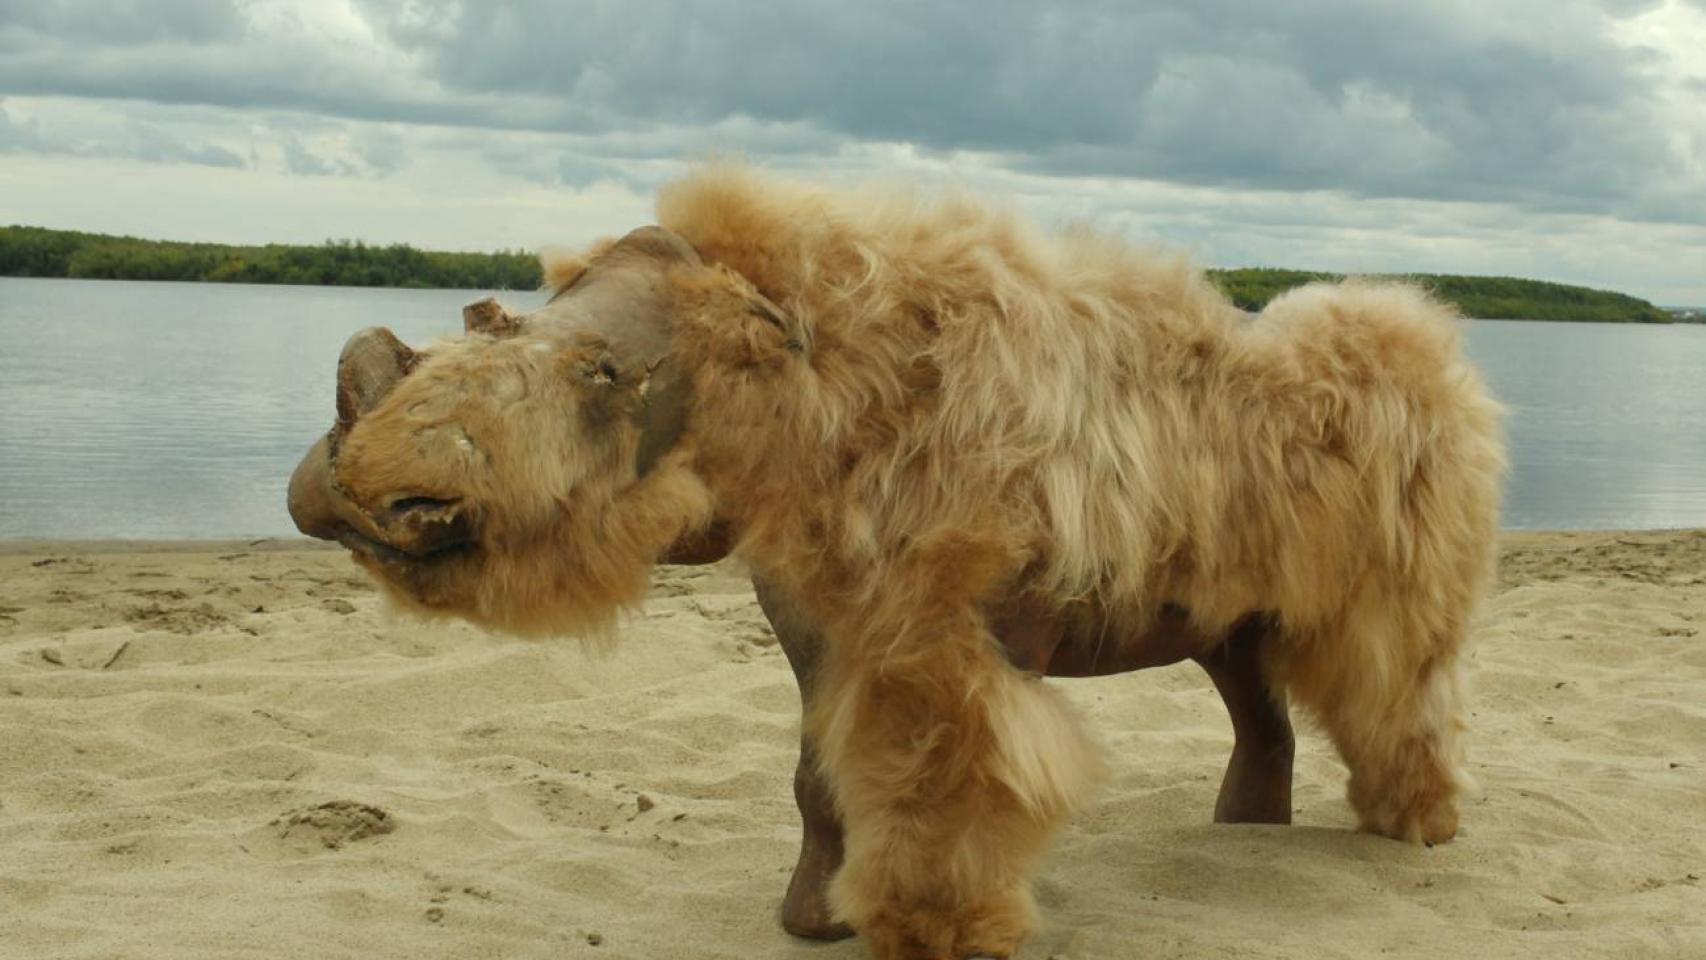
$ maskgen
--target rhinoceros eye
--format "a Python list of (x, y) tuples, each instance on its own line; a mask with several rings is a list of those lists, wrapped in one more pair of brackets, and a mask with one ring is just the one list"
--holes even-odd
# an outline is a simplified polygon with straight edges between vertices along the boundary
[(608, 360), (601, 360), (595, 363), (587, 363), (583, 368), (583, 375), (591, 382), (603, 385), (615, 384), (618, 377), (618, 371), (614, 364)]

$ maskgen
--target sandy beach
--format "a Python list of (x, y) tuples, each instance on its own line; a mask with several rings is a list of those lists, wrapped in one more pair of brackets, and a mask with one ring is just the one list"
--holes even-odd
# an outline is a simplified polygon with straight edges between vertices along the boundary
[[(791, 787), (799, 717), (794, 681), (738, 567), (666, 568), (614, 654), (591, 657), (573, 644), (516, 641), (393, 617), (342, 552), (297, 542), (133, 544), (22, 542), (0, 545), (0, 958), (860, 958), (857, 941), (825, 946), (789, 939), (774, 918), (798, 843)], [(1112, 773), (1096, 804), (1061, 836), (1038, 887), (1047, 925), (1024, 958), (1706, 958), (1706, 531), (1509, 535), (1500, 580), (1477, 629), (1472, 770), (1481, 783), (1456, 842), (1429, 850), (1353, 833), (1340, 765), (1322, 738), (1302, 726), (1292, 827), (1215, 826), (1209, 820), (1231, 733), (1222, 705), (1194, 665), (1097, 680), (1061, 681), (1106, 747)]]

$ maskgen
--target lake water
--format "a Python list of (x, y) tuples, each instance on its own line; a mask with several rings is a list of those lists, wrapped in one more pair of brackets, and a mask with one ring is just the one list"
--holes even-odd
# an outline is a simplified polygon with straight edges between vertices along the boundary
[[(485, 294), (465, 292), (0, 278), (0, 537), (181, 538), (294, 535), (284, 504), (284, 484), (303, 451), (332, 422), (336, 355), (347, 336), (361, 327), (383, 323), (411, 344), (461, 332), (460, 308)], [(1706, 526), (1706, 325), (1637, 326), (1479, 321), (1469, 325), (1468, 348), (1512, 413), (1509, 428), (1513, 467), (1505, 513), (1506, 527), (1595, 529)], [(531, 310), (538, 294), (510, 294), (506, 304)]]

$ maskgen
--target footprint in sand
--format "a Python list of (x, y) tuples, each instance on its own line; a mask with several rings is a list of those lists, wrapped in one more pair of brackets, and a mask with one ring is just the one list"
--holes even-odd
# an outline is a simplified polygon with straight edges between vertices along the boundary
[(146, 599), (180, 601), (188, 599), (189, 595), (183, 590), (174, 588), (166, 589), (151, 589), (134, 588), (124, 591), (132, 595)]
[(152, 601), (148, 606), (133, 608), (124, 614), (124, 619), (140, 630), (162, 630), (173, 633), (187, 635), (229, 622), (229, 617), (204, 602), (192, 607), (167, 607)]
[(376, 806), (345, 800), (335, 800), (289, 811), (271, 821), (260, 839), (268, 841), (277, 855), (306, 855), (326, 851), (338, 851), (350, 844), (391, 833), (396, 829), (397, 821), (390, 813)]

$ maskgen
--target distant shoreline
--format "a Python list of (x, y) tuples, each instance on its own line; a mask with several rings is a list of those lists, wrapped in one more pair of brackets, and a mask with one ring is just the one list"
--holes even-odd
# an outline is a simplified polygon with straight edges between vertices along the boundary
[[(24, 226), (0, 227), (0, 276), (82, 279), (154, 280), (288, 285), (529, 291), (538, 289), (544, 281), (535, 255), (521, 250), (478, 253), (423, 251), (405, 244), (378, 246), (355, 241), (330, 241), (317, 245), (237, 245), (165, 241)], [(1574, 322), (1669, 323), (1693, 318), (1622, 293), (1520, 278), (1408, 273), (1394, 277), (1424, 286), (1472, 319), (1515, 319)], [(1340, 280), (1344, 274), (1272, 268), (1207, 269), (1206, 274), (1241, 310), (1258, 311), (1282, 292), (1311, 282)]]
[[(1441, 274), (1375, 275), (1420, 284), (1442, 299), (1455, 304), (1466, 317), (1477, 319), (1669, 324), (1679, 319), (1672, 313), (1644, 300), (1623, 293), (1522, 278)], [(1343, 280), (1345, 274), (1266, 268), (1241, 268), (1208, 271), (1210, 277), (1241, 309), (1257, 310), (1284, 291), (1313, 282)]]
[(542, 280), (536, 256), (526, 252), (467, 253), (420, 250), (406, 244), (370, 245), (357, 241), (330, 241), (320, 245), (269, 244), (261, 246), (164, 241), (25, 226), (0, 227), (0, 276), (88, 279), (149, 280), (356, 287), (537, 290)]

